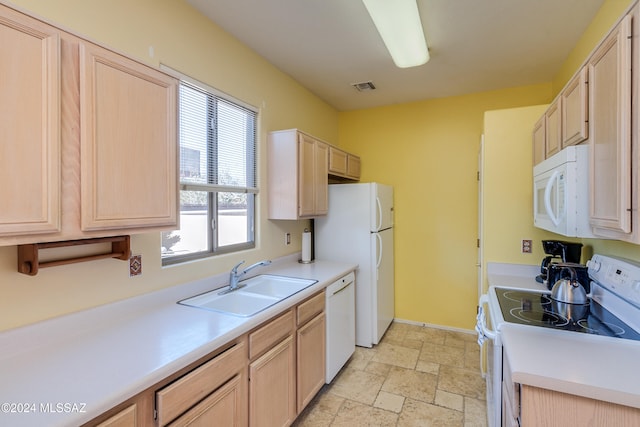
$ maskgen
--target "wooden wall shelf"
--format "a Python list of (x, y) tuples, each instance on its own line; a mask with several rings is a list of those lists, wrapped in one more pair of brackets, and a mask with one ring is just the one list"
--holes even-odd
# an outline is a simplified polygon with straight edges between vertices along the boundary
[[(33, 276), (37, 274), (40, 268), (43, 268), (107, 258), (115, 258), (121, 260), (128, 260), (130, 255), (130, 235), (121, 236), (98, 238), (53, 242), (18, 245), (18, 272)], [(103, 243), (111, 243), (111, 252), (64, 259), (39, 262), (39, 250), (44, 249), (75, 246), (93, 244), (100, 244)]]

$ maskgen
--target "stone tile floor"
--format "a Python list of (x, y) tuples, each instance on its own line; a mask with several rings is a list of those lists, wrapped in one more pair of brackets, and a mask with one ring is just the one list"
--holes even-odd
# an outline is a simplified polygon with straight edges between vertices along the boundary
[(485, 383), (480, 373), (479, 360), (479, 348), (474, 335), (394, 322), (390, 327), (379, 344), (372, 349), (357, 347), (354, 354), (330, 385), (325, 385), (294, 423), (296, 427), (346, 426), (350, 427), (365, 426), (486, 426)]

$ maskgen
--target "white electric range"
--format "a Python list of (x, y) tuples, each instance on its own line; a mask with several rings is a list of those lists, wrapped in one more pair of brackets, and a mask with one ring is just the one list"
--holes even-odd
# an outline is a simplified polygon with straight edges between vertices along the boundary
[[(640, 264), (633, 262), (595, 254), (588, 266), (591, 288), (589, 305), (567, 308), (550, 299), (550, 291), (540, 284), (535, 284), (526, 277), (504, 274), (496, 287), (495, 279), (486, 294), (481, 297), (477, 326), (479, 344), (486, 346), (487, 411), (489, 426), (500, 426), (502, 414), (502, 369), (503, 347), (508, 338), (511, 353), (520, 354), (516, 361), (539, 386), (576, 394), (586, 390), (594, 394), (585, 396), (600, 399), (617, 399), (617, 403), (640, 407), (640, 388), (623, 373), (626, 363), (633, 372), (637, 365), (632, 361), (640, 358)], [(559, 348), (584, 355), (580, 358), (565, 357), (576, 362), (570, 368), (553, 372), (564, 355), (556, 353)], [(573, 378), (561, 378), (565, 371), (570, 372)], [(599, 363), (598, 370), (592, 368), (594, 362)], [(604, 360), (592, 360), (598, 356)], [(606, 363), (609, 369), (601, 368)]]

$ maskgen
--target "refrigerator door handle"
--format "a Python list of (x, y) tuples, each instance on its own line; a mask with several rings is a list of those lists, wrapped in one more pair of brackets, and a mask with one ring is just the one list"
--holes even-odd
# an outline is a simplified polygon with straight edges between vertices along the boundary
[(378, 269), (379, 269), (383, 254), (383, 251), (382, 238), (379, 233), (374, 233), (376, 237), (376, 241), (378, 257), (377, 256), (376, 267), (376, 277), (378, 274)]
[(376, 197), (377, 214), (377, 218), (375, 231), (379, 231), (382, 227), (383, 218), (382, 217), (382, 208), (381, 203), (379, 197)]

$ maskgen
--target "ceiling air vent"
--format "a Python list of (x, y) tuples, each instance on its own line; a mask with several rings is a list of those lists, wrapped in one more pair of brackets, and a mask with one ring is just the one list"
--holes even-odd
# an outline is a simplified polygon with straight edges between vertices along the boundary
[(355, 83), (351, 85), (356, 89), (361, 92), (364, 91), (368, 91), (375, 90), (376, 88), (372, 81), (369, 81), (365, 82)]

